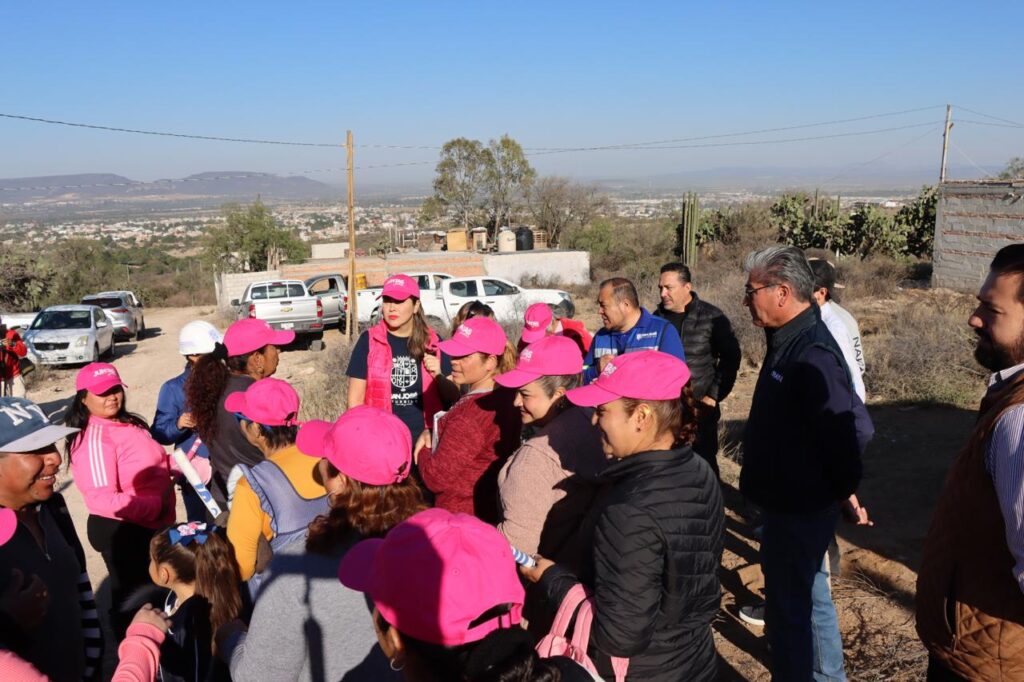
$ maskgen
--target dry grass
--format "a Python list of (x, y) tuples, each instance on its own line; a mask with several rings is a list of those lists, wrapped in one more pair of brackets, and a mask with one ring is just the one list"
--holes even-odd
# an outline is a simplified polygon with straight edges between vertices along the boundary
[(345, 374), (351, 355), (352, 345), (346, 343), (342, 340), (335, 344), (330, 344), (315, 360), (315, 370), (310, 381), (303, 387), (300, 419), (305, 420), (315, 419), (334, 421), (347, 407), (347, 382)]

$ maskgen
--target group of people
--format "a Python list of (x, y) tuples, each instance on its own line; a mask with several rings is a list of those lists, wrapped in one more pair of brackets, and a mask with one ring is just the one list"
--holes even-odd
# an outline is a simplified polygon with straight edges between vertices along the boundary
[[(511, 338), (484, 303), (466, 304), (444, 340), (425, 320), (415, 279), (395, 274), (383, 283), (381, 320), (357, 338), (347, 370), (347, 409), (335, 421), (300, 421), (301, 396), (288, 382), (275, 378), (280, 350), (295, 337), (252, 318), (233, 323), (224, 334), (202, 320), (185, 325), (178, 339), (186, 368), (162, 387), (152, 425), (128, 409), (125, 385), (114, 365), (93, 362), (80, 370), (64, 425), (52, 425), (40, 407), (21, 397), (0, 400), (0, 679), (95, 680), (101, 673), (101, 620), (120, 644), (116, 680), (714, 680), (719, 670), (711, 626), (721, 607), (720, 567), (725, 521), (717, 461), (720, 407), (734, 386), (742, 354), (731, 324), (722, 311), (696, 294), (688, 267), (670, 262), (661, 269), (656, 312), (644, 310), (633, 282), (619, 277), (601, 282), (597, 303), (602, 325), (594, 334), (541, 303), (526, 309), (519, 338)], [(837, 304), (834, 266), (791, 247), (771, 246), (748, 255), (743, 301), (768, 341), (743, 440), (741, 492), (760, 509), (765, 599), (763, 611), (775, 680), (845, 680), (842, 644), (829, 584), (837, 519), (871, 523), (857, 498), (862, 454), (874, 431), (865, 406), (861, 333)], [(1007, 653), (1024, 626), (1021, 475), (1021, 433), (1024, 247), (996, 259), (971, 324), (979, 333), (979, 360), (996, 371), (973, 444), (957, 463), (928, 541), (919, 597), (919, 623), (935, 679), (1014, 678), (1024, 664)], [(106, 563), (111, 608), (98, 614), (79, 536), (81, 532)], [(65, 457), (89, 512), (85, 529), (76, 528), (55, 483)], [(175, 481), (180, 485), (187, 519), (176, 519)], [(937, 602), (957, 604), (955, 623)]]

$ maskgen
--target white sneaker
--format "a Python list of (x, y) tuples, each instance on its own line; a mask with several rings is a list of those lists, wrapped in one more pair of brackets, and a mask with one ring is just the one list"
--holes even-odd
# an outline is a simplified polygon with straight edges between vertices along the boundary
[(740, 607), (739, 616), (743, 622), (759, 627), (764, 627), (765, 623), (764, 617), (765, 615), (765, 607), (763, 603), (758, 605)]

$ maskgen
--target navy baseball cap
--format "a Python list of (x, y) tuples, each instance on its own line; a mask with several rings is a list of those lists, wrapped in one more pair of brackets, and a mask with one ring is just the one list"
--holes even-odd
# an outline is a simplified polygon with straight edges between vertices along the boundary
[(30, 400), (14, 397), (0, 398), (0, 452), (19, 453), (27, 453), (55, 443), (69, 435), (76, 433), (79, 429), (61, 426), (51, 423), (41, 408)]

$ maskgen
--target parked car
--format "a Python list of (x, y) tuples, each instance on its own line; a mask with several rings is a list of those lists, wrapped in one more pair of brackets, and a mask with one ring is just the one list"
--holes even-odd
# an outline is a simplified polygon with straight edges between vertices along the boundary
[(103, 309), (94, 305), (60, 305), (46, 308), (38, 313), (29, 328), (23, 335), (31, 359), (34, 364), (54, 365), (95, 362), (102, 356), (112, 355), (114, 344), (114, 328)]
[(145, 333), (145, 323), (142, 304), (131, 291), (107, 291), (82, 297), (81, 304), (86, 305), (96, 305), (103, 309), (113, 326), (115, 339), (141, 338)]
[(343, 329), (348, 307), (348, 296), (345, 276), (333, 273), (308, 278), (304, 283), (309, 294), (320, 298), (323, 306), (323, 320), (325, 326), (337, 325)]
[[(406, 274), (416, 280), (421, 292), (420, 301), (425, 316), (429, 318), (433, 317), (447, 324), (449, 319), (439, 295), (441, 283), (453, 277), (449, 274), (434, 272), (411, 272)], [(359, 318), (360, 322), (369, 322), (374, 323), (379, 320), (380, 308), (380, 302), (379, 297), (382, 287), (360, 289), (357, 293)]]
[(527, 307), (534, 303), (545, 303), (557, 308), (563, 317), (573, 318), (575, 311), (575, 307), (570, 295), (566, 291), (550, 289), (526, 289), (500, 278), (487, 276), (452, 278), (441, 281), (440, 298), (444, 311), (443, 321), (450, 324), (451, 319), (465, 303), (478, 299), (492, 308), (497, 319), (503, 321), (521, 320)]
[(292, 330), (298, 334), (309, 335), (321, 335), (325, 328), (324, 313), (324, 306), (319, 296), (311, 295), (302, 281), (298, 280), (257, 281), (246, 287), (241, 298), (232, 300), (231, 305), (236, 308), (236, 319), (253, 318), (264, 320), (275, 329)]

